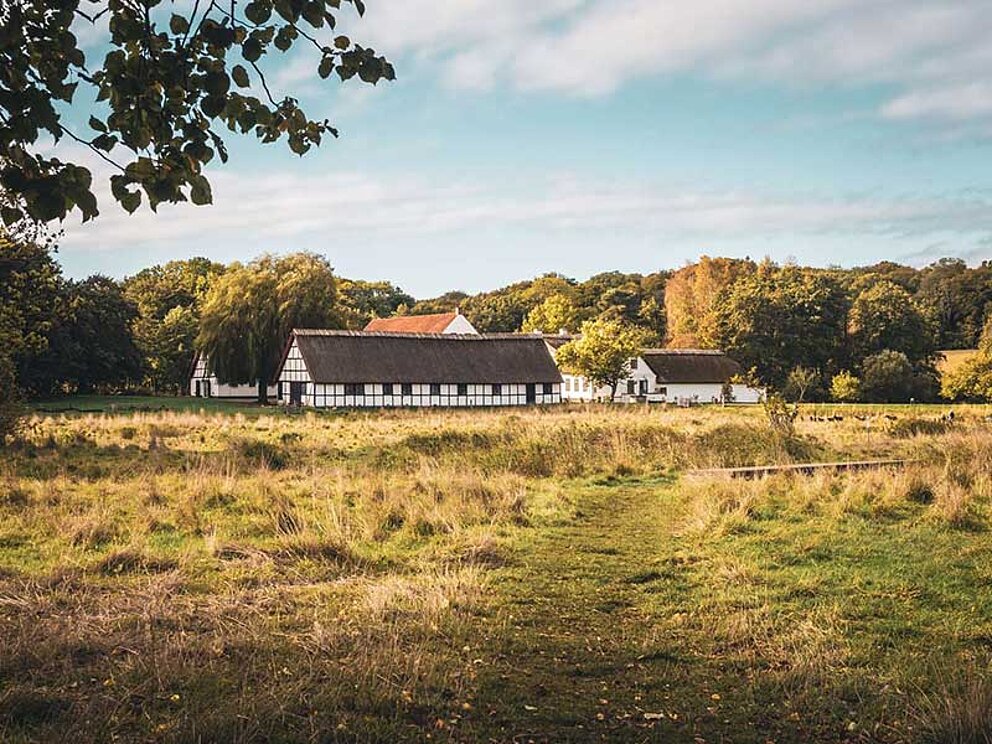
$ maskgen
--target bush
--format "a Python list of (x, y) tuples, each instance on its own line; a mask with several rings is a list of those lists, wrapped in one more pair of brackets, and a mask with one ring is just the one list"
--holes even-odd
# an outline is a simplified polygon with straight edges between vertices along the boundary
[(831, 383), (831, 396), (835, 401), (848, 403), (857, 401), (860, 397), (860, 383), (859, 379), (848, 371), (843, 371), (833, 377)]
[(9, 437), (15, 433), (24, 413), (20, 391), (16, 383), (13, 363), (7, 357), (0, 357), (0, 447), (4, 444)]
[(927, 375), (918, 373), (903, 352), (884, 350), (865, 359), (862, 370), (861, 390), (864, 400), (868, 402), (906, 402), (913, 398), (920, 399), (929, 398), (931, 383)]

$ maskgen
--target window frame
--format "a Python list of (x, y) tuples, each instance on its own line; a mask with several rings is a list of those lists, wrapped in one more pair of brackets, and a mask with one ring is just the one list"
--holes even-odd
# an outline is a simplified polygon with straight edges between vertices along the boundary
[(347, 397), (353, 397), (357, 398), (360, 397), (364, 398), (366, 396), (364, 383), (344, 383), (344, 395)]

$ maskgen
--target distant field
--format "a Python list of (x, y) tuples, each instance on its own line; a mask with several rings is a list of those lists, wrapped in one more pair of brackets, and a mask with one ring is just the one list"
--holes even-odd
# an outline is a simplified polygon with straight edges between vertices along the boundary
[[(792, 439), (771, 431), (760, 408), (561, 407), (552, 409), (387, 411), (255, 416), (256, 408), (169, 398), (190, 410), (163, 410), (162, 398), (62, 400), (77, 412), (36, 414), (0, 461), (0, 741), (7, 742), (585, 742), (981, 742), (992, 736), (992, 435), (986, 407), (928, 407), (807, 407)], [(691, 469), (802, 461), (904, 457), (917, 462), (907, 469), (739, 481), (684, 476)]]
[(96, 412), (117, 413), (151, 412), (166, 411), (195, 412), (202, 410), (209, 412), (230, 412), (252, 410), (260, 411), (265, 410), (252, 401), (229, 401), (214, 399), (172, 396), (119, 396), (78, 395), (34, 401), (30, 404), (32, 409), (40, 413), (63, 412), (75, 412), (92, 413)]
[(939, 363), (938, 368), (941, 374), (947, 374), (956, 370), (964, 363), (976, 355), (978, 350), (945, 350), (940, 353), (944, 355), (944, 359)]

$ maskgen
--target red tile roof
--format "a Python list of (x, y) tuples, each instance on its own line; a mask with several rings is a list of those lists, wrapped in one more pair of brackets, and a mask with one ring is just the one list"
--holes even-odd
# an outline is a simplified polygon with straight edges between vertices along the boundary
[(402, 333), (442, 333), (458, 315), (453, 312), (448, 313), (400, 316), (372, 319), (363, 330), (368, 331)]

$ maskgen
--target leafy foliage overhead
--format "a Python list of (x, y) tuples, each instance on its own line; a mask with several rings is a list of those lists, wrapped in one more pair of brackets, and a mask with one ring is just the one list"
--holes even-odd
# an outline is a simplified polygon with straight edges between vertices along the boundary
[[(155, 0), (6, 0), (0, 3), (0, 186), (7, 196), (0, 205), (3, 222), (11, 226), (27, 217), (40, 222), (63, 218), (75, 208), (86, 221), (99, 214), (90, 170), (43, 153), (46, 133), (57, 141), (67, 138), (89, 148), (120, 171), (111, 178), (112, 196), (130, 213), (138, 208), (144, 195), (152, 209), (162, 202), (210, 203), (213, 195), (203, 167), (216, 157), (226, 162), (228, 155), (220, 130), (253, 135), (266, 144), (284, 139), (292, 151), (301, 155), (337, 132), (328, 121), (311, 120), (292, 96), (276, 98), (263, 73), (264, 60), (302, 43), (313, 46), (315, 73), (325, 79), (335, 72), (342, 81), (356, 77), (368, 83), (394, 79), (394, 68), (384, 58), (334, 31), (341, 0), (197, 0), (188, 15), (176, 11), (174, 3)], [(104, 41), (108, 51), (98, 65), (87, 59), (72, 28), (74, 23), (100, 24), (108, 23)], [(98, 104), (89, 112), (88, 131), (75, 131), (67, 122), (66, 109), (79, 113), (83, 88), (93, 94)], [(343, 0), (363, 15), (363, 0)]]

